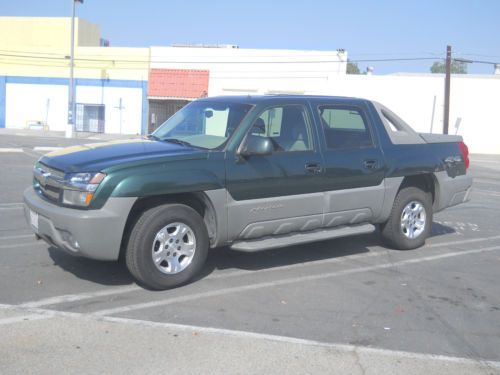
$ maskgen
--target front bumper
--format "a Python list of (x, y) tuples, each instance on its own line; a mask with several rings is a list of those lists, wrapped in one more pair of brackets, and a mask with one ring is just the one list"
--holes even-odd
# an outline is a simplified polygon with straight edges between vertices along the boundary
[(102, 208), (97, 210), (80, 210), (58, 206), (43, 199), (30, 187), (24, 191), (24, 211), (27, 222), (31, 227), (30, 209), (38, 214), (38, 229), (33, 228), (38, 236), (47, 242), (72, 254), (100, 260), (117, 260), (120, 252), (120, 248), (127, 218), (136, 198), (110, 198)]

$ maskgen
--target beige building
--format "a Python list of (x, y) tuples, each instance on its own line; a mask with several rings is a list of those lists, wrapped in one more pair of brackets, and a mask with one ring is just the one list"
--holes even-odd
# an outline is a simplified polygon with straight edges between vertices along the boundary
[[(68, 87), (70, 68), (69, 56), (70, 52), (71, 18), (33, 17), (0, 17), (0, 128), (28, 128), (39, 125), (51, 130), (63, 131), (67, 125), (68, 107)], [(99, 26), (78, 18), (75, 18), (75, 59), (74, 66), (76, 111), (75, 115), (76, 129), (82, 131), (133, 134), (140, 134), (146, 132), (147, 108), (147, 86), (149, 62), (149, 48), (103, 47)]]
[[(20, 47), (47, 48), (65, 50), (69, 50), (70, 40), (71, 18), (67, 17), (0, 17), (0, 48), (4, 50), (16, 50)], [(79, 18), (75, 18), (75, 46), (100, 46), (101, 42), (99, 25), (84, 20)]]

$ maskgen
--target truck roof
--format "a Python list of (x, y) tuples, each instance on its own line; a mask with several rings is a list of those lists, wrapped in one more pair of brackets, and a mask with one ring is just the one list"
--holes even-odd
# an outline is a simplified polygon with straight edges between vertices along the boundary
[(334, 100), (338, 102), (347, 102), (351, 103), (356, 102), (360, 103), (363, 102), (367, 102), (368, 100), (359, 98), (351, 97), (336, 96), (316, 95), (308, 95), (286, 94), (274, 94), (272, 95), (247, 95), (225, 96), (217, 96), (204, 98), (199, 100), (208, 101), (221, 101), (239, 103), (257, 104), (258, 103), (267, 102), (282, 101), (283, 99), (304, 100), (329, 99)]

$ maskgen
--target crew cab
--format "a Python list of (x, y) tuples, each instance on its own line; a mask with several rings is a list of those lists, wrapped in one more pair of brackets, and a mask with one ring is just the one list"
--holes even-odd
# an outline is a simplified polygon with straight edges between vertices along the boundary
[(396, 249), (413, 249), (423, 245), (430, 233), (433, 213), (468, 200), (472, 183), (467, 147), (460, 136), (419, 134), (388, 108), (376, 102), (357, 98), (314, 96), (279, 96), (242, 96), (205, 98), (192, 102), (171, 117), (153, 133), (144, 138), (71, 147), (50, 153), (40, 158), (34, 168), (33, 185), (24, 191), (25, 216), (37, 237), (68, 253), (100, 260), (117, 260), (122, 256), (130, 272), (140, 284), (153, 289), (165, 289), (188, 283), (203, 267), (209, 249), (226, 246), (238, 251), (251, 252), (373, 232), (378, 227), (385, 243)]

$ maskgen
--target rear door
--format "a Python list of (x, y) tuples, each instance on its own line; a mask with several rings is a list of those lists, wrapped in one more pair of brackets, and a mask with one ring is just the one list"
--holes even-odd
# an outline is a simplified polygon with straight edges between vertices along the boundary
[(226, 161), (226, 185), (229, 193), (228, 212), (228, 234), (230, 239), (250, 239), (270, 235), (280, 235), (292, 232), (311, 230), (321, 227), (323, 215), (323, 195), (321, 191), (322, 169), (318, 139), (313, 124), (312, 116), (308, 107), (304, 101), (288, 102), (284, 104), (277, 104), (261, 107), (252, 121), (252, 126), (249, 132), (255, 136), (269, 137), (274, 145), (274, 151), (269, 155), (251, 156), (247, 158), (241, 158), (236, 155), (229, 156)]
[(369, 109), (363, 101), (337, 101), (333, 99), (324, 99), (311, 102), (312, 108), (317, 124), (325, 171), (321, 182), (322, 188), (325, 193), (325, 217), (324, 226), (329, 227), (345, 224), (353, 224), (370, 221), (380, 213), (384, 196), (384, 175), (385, 167), (384, 158), (368, 114)]

